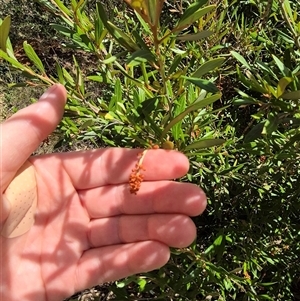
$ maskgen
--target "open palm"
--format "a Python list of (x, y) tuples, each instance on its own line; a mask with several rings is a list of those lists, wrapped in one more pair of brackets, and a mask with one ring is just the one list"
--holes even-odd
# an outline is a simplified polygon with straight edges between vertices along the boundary
[[(0, 237), (1, 282), (0, 300), (48, 300), (62, 300), (75, 292), (97, 284), (118, 279), (133, 274), (155, 269), (166, 263), (169, 257), (169, 247), (185, 247), (192, 242), (196, 234), (195, 226), (188, 216), (200, 214), (204, 210), (206, 202), (204, 193), (197, 186), (169, 181), (185, 174), (188, 168), (188, 160), (180, 153), (161, 150), (149, 150), (144, 159), (145, 179), (137, 195), (129, 193), (128, 177), (137, 160), (138, 150), (114, 148), (29, 157), (40, 142), (55, 128), (61, 117), (65, 100), (65, 89), (57, 84), (37, 103), (22, 110), (2, 124), (1, 131), (1, 190), (3, 194), (17, 171), (28, 158), (35, 168), (38, 190), (38, 203), (34, 224), (28, 232), (15, 238)], [(9, 207), (2, 199), (1, 206), (1, 224), (9, 214)]]

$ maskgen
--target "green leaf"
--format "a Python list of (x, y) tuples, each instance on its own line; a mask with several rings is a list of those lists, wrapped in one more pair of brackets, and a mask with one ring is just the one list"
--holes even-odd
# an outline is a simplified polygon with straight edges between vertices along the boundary
[(206, 74), (215, 69), (220, 67), (223, 63), (225, 59), (226, 58), (214, 58), (216, 59), (212, 59), (204, 63), (193, 73), (191, 77), (196, 78), (200, 78), (204, 76)]
[(69, 16), (73, 15), (72, 14), (72, 12), (64, 5), (62, 1), (58, 0), (54, 0), (57, 5), (62, 12), (63, 12)]
[(256, 104), (259, 102), (253, 98), (248, 97), (250, 98), (239, 99), (241, 98), (233, 100), (232, 104), (237, 105), (241, 105), (239, 106), (243, 105)]
[(195, 3), (191, 4), (185, 11), (181, 17), (177, 26), (175, 27), (179, 29), (179, 24), (185, 24), (185, 23), (189, 24), (189, 22), (192, 18), (195, 13), (200, 10), (203, 5), (207, 3), (207, 0), (200, 0)]
[(271, 112), (272, 113), (269, 113), (268, 119), (265, 121), (264, 126), (262, 132), (263, 135), (270, 135), (277, 129), (278, 121), (275, 115)]
[(175, 28), (176, 31), (180, 31), (185, 28), (189, 26), (200, 19), (200, 18), (214, 9), (215, 9), (216, 5), (210, 5), (191, 13), (188, 8), (186, 12), (184, 13), (179, 21), (178, 25)]
[(164, 2), (164, 0), (142, 0), (147, 3), (148, 12), (148, 16), (149, 14), (151, 24), (157, 26), (159, 22), (160, 16), (162, 11), (162, 7)]
[(219, 93), (203, 99), (199, 100), (197, 100), (183, 112), (181, 113), (169, 122), (165, 128), (161, 136), (161, 141), (164, 137), (173, 126), (179, 122), (187, 115), (193, 111), (194, 111), (207, 106), (218, 100), (221, 96), (223, 94)]
[(123, 102), (122, 95), (122, 87), (121, 82), (119, 78), (118, 77), (115, 83), (114, 91), (114, 95), (116, 98), (116, 103), (120, 103)]
[(180, 63), (182, 59), (182, 56), (179, 54), (177, 54), (173, 60), (172, 64), (169, 69), (168, 74), (170, 75), (174, 72), (175, 72)]
[(146, 33), (148, 34), (152, 34), (151, 29), (149, 26), (143, 19), (140, 15), (140, 14), (135, 11), (135, 14), (139, 21), (143, 27)]
[(111, 22), (109, 20), (106, 25), (107, 30), (110, 32), (110, 33), (119, 43), (121, 45), (131, 52), (133, 52), (139, 49), (138, 45), (132, 40), (130, 36), (129, 36)]
[(293, 80), (293, 78), (291, 77), (284, 77), (280, 79), (277, 86), (277, 98), (280, 98), (284, 93), (286, 88)]
[(133, 52), (139, 49), (138, 45), (132, 40), (130, 36), (129, 36), (111, 22), (108, 19), (104, 8), (100, 2), (97, 2), (97, 7), (98, 17), (102, 19), (101, 20), (106, 28), (109, 32), (116, 40), (117, 42), (131, 52)]
[(183, 41), (196, 41), (201, 39), (206, 38), (212, 35), (213, 33), (213, 31), (208, 30), (204, 30), (194, 34), (187, 34), (179, 36), (176, 37), (176, 39)]
[(251, 69), (250, 65), (246, 62), (245, 58), (238, 53), (234, 51), (232, 51), (230, 52), (232, 56), (236, 59), (245, 67), (250, 70), (251, 70)]
[(141, 278), (140, 277), (137, 281), (138, 286), (139, 284), (139, 289), (140, 291), (144, 291), (145, 287), (147, 283), (147, 281), (145, 279)]
[(86, 94), (85, 93), (84, 84), (83, 75), (82, 77), (82, 72), (78, 63), (74, 55), (73, 57), (74, 63), (76, 70), (76, 76), (75, 80), (76, 82), (75, 86), (76, 90), (78, 90), (80, 89), (82, 95)]
[(11, 21), (11, 17), (9, 16), (7, 16), (2, 22), (0, 26), (0, 49), (6, 52), (6, 45), (10, 29)]
[(24, 71), (26, 70), (24, 69), (29, 69), (29, 68), (24, 66), (19, 62), (15, 58), (11, 57), (1, 49), (0, 50), (0, 57), (1, 57), (12, 65), (12, 66)]
[(63, 75), (68, 84), (72, 85), (70, 86), (75, 86), (75, 84), (74, 80), (68, 71), (64, 68), (62, 68)]
[(287, 92), (282, 95), (281, 94), (281, 98), (289, 100), (299, 100), (300, 98), (300, 90), (296, 90), (298, 91)]
[(262, 299), (263, 299), (271, 301), (274, 301), (274, 298), (268, 295), (264, 294), (258, 296)]
[(63, 35), (64, 35), (70, 38), (74, 38), (72, 37), (77, 33), (75, 32), (71, 29), (67, 27), (60, 24), (51, 23), (50, 26), (54, 28), (56, 30)]
[(158, 103), (158, 98), (156, 97), (152, 98), (149, 98), (143, 101), (142, 102), (140, 106), (138, 107), (137, 111), (139, 115), (139, 116), (137, 120), (138, 121), (144, 120), (147, 115), (149, 116), (154, 110), (157, 110)]
[(61, 66), (60, 66), (58, 62), (56, 62), (56, 70), (58, 77), (60, 83), (64, 85), (66, 84), (64, 83), (66, 83), (63, 75), (63, 71)]
[(264, 286), (265, 287), (269, 286), (273, 286), (273, 285), (278, 283), (278, 281), (274, 282), (262, 283), (260, 281), (259, 286)]
[(30, 44), (29, 44), (25, 41), (24, 40), (23, 47), (25, 52), (28, 57), (32, 62), (35, 66), (36, 67), (43, 73), (45, 73), (45, 70), (43, 65), (40, 59)]
[(274, 55), (272, 55), (273, 58), (277, 66), (281, 72), (283, 76), (290, 76), (291, 74), (290, 70), (287, 68), (285, 66), (281, 60), (279, 59)]
[(193, 84), (201, 88), (202, 89), (206, 90), (208, 92), (214, 93), (219, 92), (219, 90), (212, 82), (208, 80), (191, 77), (182, 76), (182, 78), (186, 79), (187, 80)]
[(224, 139), (201, 139), (187, 146), (186, 145), (185, 151), (191, 150), (194, 149), (200, 149), (207, 148), (220, 145), (226, 142), (225, 141)]
[(142, 49), (143, 50), (138, 50), (136, 51), (128, 58), (127, 63), (129, 67), (131, 67), (139, 65), (144, 62), (153, 62), (155, 59), (154, 55), (148, 50)]
[(147, 45), (144, 41), (142, 37), (141, 37), (139, 32), (137, 30), (133, 30), (132, 33), (133, 37), (134, 37), (136, 42), (140, 48), (150, 51), (149, 47)]
[(261, 137), (263, 128), (264, 127), (264, 123), (261, 123), (257, 124), (245, 135), (244, 142), (247, 143), (251, 142)]

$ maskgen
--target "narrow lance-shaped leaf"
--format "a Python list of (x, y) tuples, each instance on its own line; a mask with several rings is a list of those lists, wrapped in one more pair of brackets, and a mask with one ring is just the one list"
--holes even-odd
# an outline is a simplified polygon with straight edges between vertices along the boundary
[(204, 30), (202, 31), (197, 32), (199, 33), (191, 34), (187, 34), (176, 37), (176, 39), (183, 41), (196, 41), (201, 39), (206, 38), (212, 35), (213, 33), (213, 31), (208, 30)]
[(273, 59), (276, 64), (278, 68), (281, 72), (283, 76), (289, 76), (291, 75), (291, 71), (287, 68), (281, 60), (274, 55), (272, 55)]
[(130, 36), (129, 36), (116, 26), (108, 20), (107, 16), (105, 12), (104, 8), (100, 2), (98, 2), (97, 5), (97, 9), (98, 15), (106, 28), (109, 32), (117, 41), (117, 42), (131, 52), (135, 51), (139, 49), (138, 45), (132, 40)]
[(9, 33), (11, 22), (11, 17), (9, 16), (7, 16), (3, 21), (1, 25), (0, 26), (0, 49), (3, 49), (1, 50), (6, 51), (6, 45)]
[(81, 90), (80, 91), (84, 96), (85, 92), (84, 87), (84, 82), (82, 74), (82, 72), (78, 63), (74, 55), (73, 57), (74, 63), (76, 70), (75, 86), (77, 90)]
[(200, 9), (193, 13), (185, 16), (185, 14), (183, 15), (178, 24), (174, 29), (174, 31), (180, 31), (184, 29), (192, 24), (198, 20), (203, 16), (213, 10), (217, 6), (213, 5), (211, 5)]
[(221, 66), (223, 63), (225, 59), (226, 58), (214, 58), (216, 59), (212, 59), (202, 64), (195, 73), (192, 74), (192, 78), (193, 77), (199, 78), (202, 77), (206, 74)]
[(185, 151), (191, 150), (194, 149), (201, 149), (206, 148), (223, 144), (226, 141), (223, 139), (204, 139), (197, 141), (187, 146), (186, 145)]
[(138, 12), (135, 11), (135, 14), (142, 26), (147, 34), (150, 34), (148, 35), (152, 34), (151, 28), (150, 27), (146, 21), (145, 23), (145, 21)]
[(156, 26), (158, 25), (163, 6), (164, 0), (146, 0), (148, 10), (150, 19), (152, 25)]
[[(11, 57), (1, 49), (0, 50), (0, 58), (2, 58), (11, 64), (12, 66), (17, 68), (21, 70), (25, 70), (25, 68), (22, 64), (15, 59), (16, 58)], [(27, 67), (26, 67), (27, 70), (29, 68)]]
[[(225, 59), (226, 58), (214, 58), (216, 59), (212, 59), (202, 64), (191, 76), (193, 78), (200, 78), (202, 77), (209, 72), (214, 70), (222, 65)], [(189, 81), (188, 80), (185, 84), (185, 86), (188, 86), (191, 82)]]
[(147, 4), (145, 0), (125, 0), (125, 2), (133, 8), (147, 23), (151, 23), (150, 18), (148, 13), (148, 9)]
[(95, 19), (95, 39), (96, 43), (98, 46), (99, 47), (107, 32), (107, 31), (104, 27), (104, 25), (99, 14), (98, 6), (96, 6), (96, 9), (97, 15)]
[(186, 9), (181, 17), (179, 22), (185, 20), (189, 18), (195, 13), (204, 5), (206, 4), (208, 0), (200, 0), (192, 4)]
[(121, 103), (123, 102), (122, 95), (122, 89), (121, 82), (119, 78), (118, 77), (115, 83), (114, 92), (116, 99), (116, 103)]
[(168, 74), (171, 75), (174, 71), (175, 73), (176, 69), (179, 65), (182, 59), (182, 55), (178, 54), (177, 54), (173, 60), (172, 64), (169, 69)]
[(153, 62), (155, 59), (154, 55), (148, 50), (138, 50), (135, 52), (128, 58), (127, 63), (129, 66), (133, 66), (141, 64), (143, 62)]
[(193, 84), (201, 88), (202, 89), (206, 90), (208, 92), (214, 93), (219, 92), (219, 90), (213, 83), (208, 80), (191, 77), (182, 76), (182, 78), (186, 79), (187, 80)]
[(56, 12), (57, 14), (57, 8), (53, 3), (49, 3), (51, 2), (47, 0), (39, 0), (39, 5), (40, 5), (46, 8), (51, 12), (55, 14)]
[(107, 29), (116, 40), (123, 46), (128, 50), (132, 52), (138, 50), (139, 48), (137, 44), (132, 40), (130, 36), (129, 36), (116, 26), (112, 23), (109, 20), (107, 23)]
[(24, 40), (23, 47), (25, 52), (28, 57), (37, 68), (43, 73), (45, 73), (45, 70), (43, 65), (40, 59), (30, 44), (29, 44), (25, 41)]
[(72, 12), (64, 5), (62, 1), (58, 0), (55, 0), (55, 2), (59, 9), (63, 12), (69, 16), (73, 15), (72, 14)]
[(289, 77), (284, 77), (280, 79), (277, 86), (277, 98), (280, 98), (283, 94), (284, 93), (286, 88), (293, 80), (293, 78)]
[(197, 101), (197, 100), (183, 112), (170, 121), (165, 128), (161, 136), (161, 139), (165, 136), (172, 127), (179, 122), (186, 116), (191, 112), (199, 109), (211, 104), (220, 98), (222, 94), (220, 93), (219, 93), (203, 99)]
[(232, 51), (230, 52), (232, 56), (238, 60), (243, 66), (250, 70), (251, 70), (251, 69), (250, 65), (246, 62), (245, 58), (238, 53), (234, 51)]
[(284, 93), (281, 97), (284, 99), (293, 100), (300, 100), (300, 90), (295, 91), (289, 92)]
[(64, 85), (65, 85), (66, 82), (63, 75), (63, 71), (61, 66), (60, 66), (58, 62), (56, 62), (56, 72), (58, 76), (59, 82)]
[(262, 132), (263, 135), (270, 135), (276, 130), (278, 125), (278, 121), (277, 116), (276, 117), (273, 113), (269, 113), (268, 119), (265, 121)]

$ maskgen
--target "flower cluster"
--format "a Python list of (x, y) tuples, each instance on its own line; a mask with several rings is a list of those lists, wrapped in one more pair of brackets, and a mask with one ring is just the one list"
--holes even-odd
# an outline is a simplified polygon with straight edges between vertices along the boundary
[(142, 162), (146, 152), (146, 150), (141, 153), (138, 154), (138, 161), (135, 166), (130, 175), (129, 179), (130, 193), (135, 194), (139, 191), (141, 184), (144, 179), (144, 175), (140, 172), (145, 171), (145, 169), (142, 164)]
[[(143, 167), (143, 163), (142, 165), (145, 156), (148, 149), (143, 150), (145, 151), (139, 153), (138, 156), (138, 161), (132, 171), (130, 175), (129, 180), (130, 193), (136, 195), (140, 188), (141, 184), (142, 183), (144, 179), (144, 175), (141, 172), (147, 170)], [(159, 149), (159, 147), (157, 144), (153, 144), (151, 140), (150, 143), (150, 149)]]

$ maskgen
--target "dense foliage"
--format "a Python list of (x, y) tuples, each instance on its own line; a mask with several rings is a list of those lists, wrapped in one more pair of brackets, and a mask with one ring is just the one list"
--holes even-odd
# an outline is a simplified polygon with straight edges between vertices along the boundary
[[(299, 79), (300, 69), (300, 2), (288, 0), (259, 1), (209, 0), (161, 0), (91, 1), (37, 0), (39, 10), (43, 12), (43, 29), (38, 22), (32, 27), (35, 35), (53, 45), (55, 55), (48, 54), (26, 41), (26, 32), (22, 33), (24, 55), (16, 55), (15, 44), (19, 45), (20, 37), (11, 36), (12, 43), (4, 37), (11, 19), (5, 18), (1, 26), (0, 58), (9, 63), (11, 69), (21, 70), (25, 79), (23, 83), (8, 83), (12, 86), (28, 85), (37, 86), (60, 82), (66, 86), (69, 96), (64, 118), (59, 128), (61, 139), (57, 146), (78, 140), (96, 146), (148, 147), (153, 142), (165, 148), (175, 148), (185, 153), (190, 159), (191, 167), (187, 176), (181, 180), (199, 184), (207, 193), (209, 205), (204, 215), (194, 219), (198, 229), (198, 238), (192, 246), (183, 250), (173, 250), (170, 262), (160, 270), (122, 280), (107, 286), (112, 300), (300, 300), (300, 142), (300, 83)], [(20, 21), (12, 10), (13, 26)], [(51, 39), (46, 32), (55, 32), (55, 38)]]

